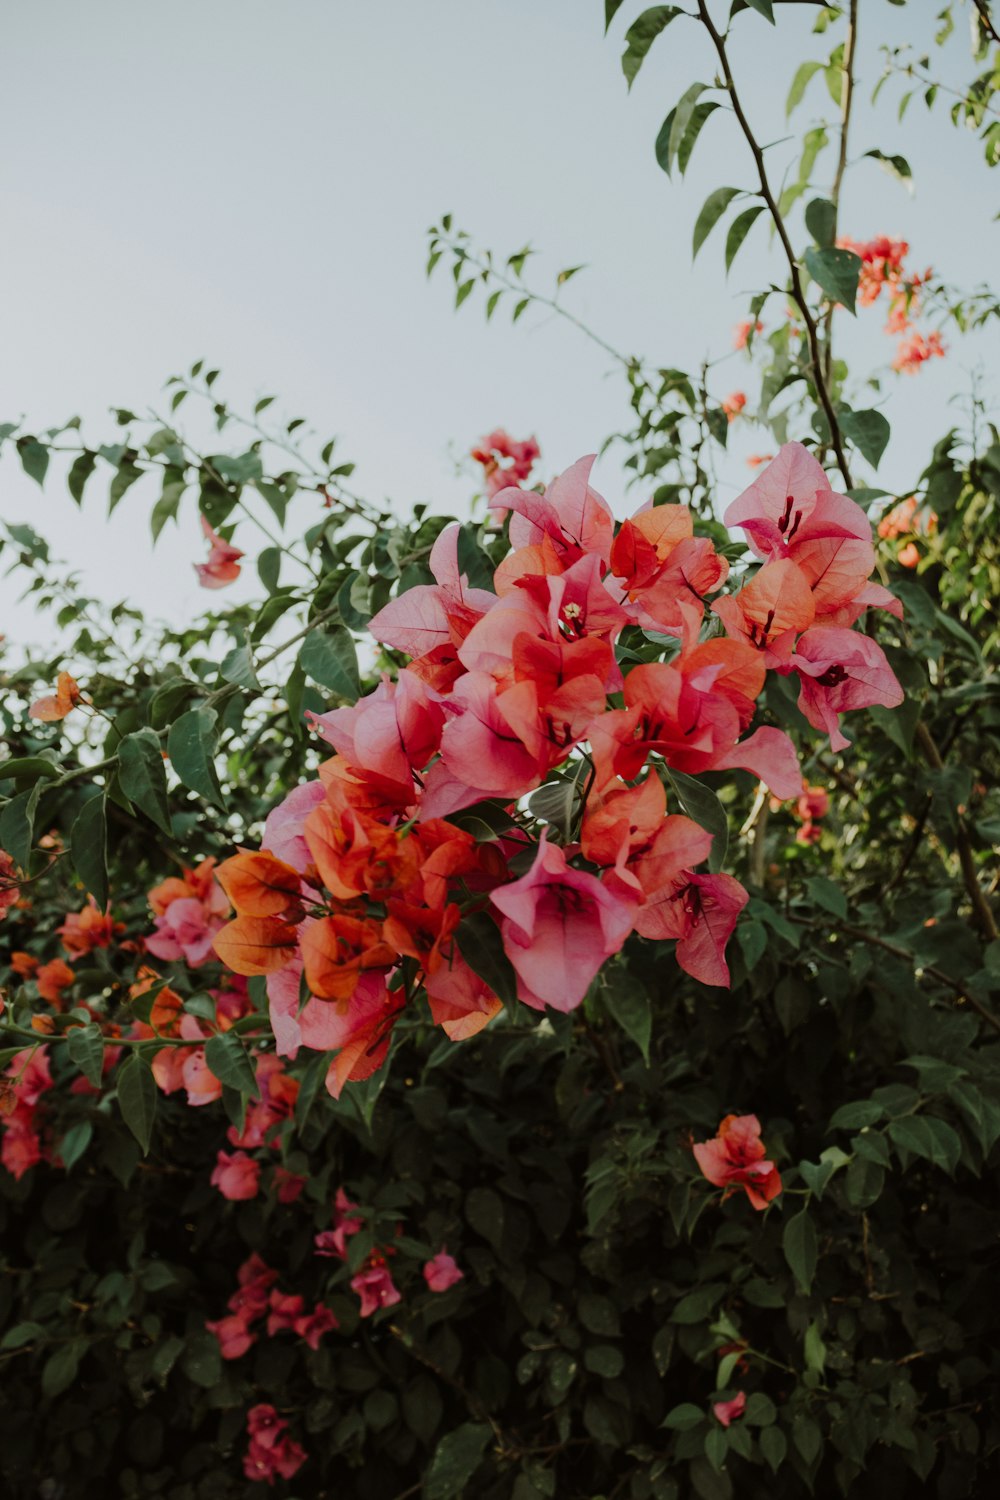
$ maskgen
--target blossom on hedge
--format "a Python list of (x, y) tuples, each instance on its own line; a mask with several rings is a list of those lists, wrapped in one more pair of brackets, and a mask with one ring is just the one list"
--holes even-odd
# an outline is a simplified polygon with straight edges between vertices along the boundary
[(29, 717), (44, 722), (54, 722), (62, 720), (82, 700), (82, 693), (76, 681), (70, 673), (64, 671), (58, 675), (55, 695), (45, 696), (34, 701), (28, 709)]
[(724, 1427), (730, 1426), (733, 1421), (743, 1416), (745, 1411), (747, 1400), (746, 1393), (740, 1390), (734, 1398), (728, 1401), (714, 1403), (711, 1410), (719, 1423)]
[(361, 1299), (360, 1314), (363, 1318), (370, 1316), (382, 1308), (397, 1304), (401, 1299), (401, 1295), (392, 1280), (388, 1267), (376, 1256), (371, 1264), (351, 1278), (350, 1283), (351, 1288)]
[(63, 991), (71, 986), (75, 980), (74, 970), (63, 960), (56, 958), (36, 968), (35, 980), (40, 998), (44, 999), (58, 1009), (63, 1009)]
[(205, 588), (216, 589), (226, 586), (238, 578), (241, 571), (240, 559), (246, 554), (221, 537), (214, 531), (206, 517), (201, 515), (201, 524), (204, 535), (210, 547), (207, 563), (194, 565), (200, 585)]
[(148, 897), (154, 916), (155, 934), (146, 938), (146, 949), (162, 960), (183, 960), (192, 968), (202, 967), (214, 957), (213, 939), (223, 925), (229, 906), (225, 892), (216, 880), (214, 859), (206, 859), (192, 869), (185, 869), (182, 877), (171, 877), (150, 890)]
[(333, 1225), (332, 1229), (320, 1232), (314, 1237), (315, 1253), (320, 1256), (333, 1257), (347, 1260), (347, 1239), (362, 1229), (364, 1221), (350, 1212), (358, 1206), (349, 1200), (343, 1187), (338, 1187), (334, 1200)]
[(534, 437), (523, 440), (514, 439), (503, 429), (498, 428), (482, 439), (471, 451), (471, 457), (483, 466), (486, 490), (491, 502), (498, 492), (512, 483), (520, 483), (529, 477), (534, 463), (540, 456), (540, 448)]
[(53, 1085), (47, 1047), (42, 1045), (17, 1054), (10, 1062), (5, 1071), (3, 1134), (0, 1144), (0, 1162), (19, 1181), (32, 1166), (47, 1157), (38, 1123), (39, 1107), (43, 1096)]
[(693, 1144), (692, 1150), (701, 1172), (713, 1185), (725, 1188), (724, 1199), (742, 1187), (754, 1209), (763, 1210), (782, 1190), (780, 1176), (774, 1163), (766, 1159), (766, 1149), (761, 1140), (760, 1123), (755, 1115), (739, 1116), (730, 1114), (723, 1119), (716, 1137), (707, 1142)]
[(214, 1334), (218, 1341), (221, 1357), (226, 1360), (239, 1359), (257, 1340), (257, 1335), (253, 1333), (245, 1317), (238, 1313), (229, 1313), (221, 1319), (204, 1323), (206, 1330)]
[(22, 950), (14, 950), (10, 956), (10, 964), (12, 971), (20, 977), (26, 979), (34, 977), (40, 967), (39, 961), (34, 955)]
[(230, 1153), (221, 1150), (217, 1153), (216, 1164), (210, 1179), (212, 1185), (217, 1187), (224, 1197), (232, 1201), (242, 1201), (254, 1198), (259, 1190), (261, 1164), (241, 1150)]
[(443, 1249), (423, 1266), (423, 1275), (429, 1290), (436, 1293), (446, 1291), (452, 1286), (464, 1279), (464, 1272), (460, 1269), (452, 1256)]
[(259, 1403), (250, 1409), (247, 1415), (247, 1429), (250, 1440), (243, 1464), (244, 1477), (273, 1485), (277, 1477), (291, 1479), (306, 1461), (307, 1455), (302, 1446), (286, 1436), (289, 1423), (279, 1416), (275, 1408), (267, 1403)]
[(932, 331), (929, 335), (925, 336), (917, 331), (900, 343), (892, 363), (892, 369), (898, 373), (914, 374), (927, 361), (935, 357), (944, 357), (946, 351), (942, 342), (941, 334), (937, 331)]
[(272, 1182), (278, 1202), (284, 1205), (289, 1205), (299, 1200), (308, 1180), (305, 1176), (294, 1172), (282, 1166), (275, 1166), (272, 1176)]

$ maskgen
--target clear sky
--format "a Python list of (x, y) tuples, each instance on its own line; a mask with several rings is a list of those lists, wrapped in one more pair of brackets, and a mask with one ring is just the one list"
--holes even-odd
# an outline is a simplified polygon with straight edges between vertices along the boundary
[[(455, 459), (495, 424), (540, 439), (547, 474), (566, 465), (628, 420), (622, 381), (606, 357), (550, 318), (485, 324), (478, 299), (454, 314), (445, 280), (424, 280), (425, 228), (444, 211), (504, 255), (530, 240), (543, 252), (527, 274), (548, 290), (559, 267), (588, 264), (566, 293), (566, 303), (624, 350), (688, 369), (726, 352), (750, 291), (781, 273), (761, 222), (726, 285), (719, 230), (691, 269), (690, 234), (700, 202), (715, 185), (750, 185), (752, 168), (732, 120), (719, 110), (707, 126), (685, 183), (667, 180), (652, 155), (656, 129), (687, 83), (715, 72), (705, 36), (680, 19), (655, 46), (630, 96), (620, 69), (623, 31), (642, 6), (627, 0), (606, 40), (601, 0), (186, 0), (138, 4), (133, 0), (50, 0), (6, 9), (0, 75), (3, 300), (0, 417), (43, 428), (80, 413), (93, 440), (115, 440), (111, 406), (166, 408), (163, 380), (202, 355), (225, 372), (220, 385), (236, 403), (276, 392), (275, 412), (303, 416), (358, 464), (356, 487), (405, 511), (416, 501), (463, 514), (474, 486)], [(961, 26), (940, 55), (930, 46), (938, 0), (861, 0), (859, 102), (851, 158), (874, 146), (909, 157), (917, 180), (913, 198), (869, 160), (848, 174), (841, 229), (863, 239), (881, 231), (910, 239), (913, 260), (968, 288), (997, 263), (996, 187), (975, 140), (915, 103), (901, 125), (895, 116), (900, 87), (887, 88), (877, 124), (867, 101), (881, 71), (880, 44), (911, 41), (946, 81), (973, 76)], [(108, 523), (97, 481), (79, 513), (53, 474), (42, 496), (7, 449), (0, 465), (0, 515), (34, 524), (103, 599), (129, 598), (178, 623), (206, 604), (190, 565), (204, 553), (192, 497), (151, 553), (147, 499), (137, 486)], [(903, 489), (923, 467), (930, 443), (956, 418), (948, 405), (978, 366), (998, 396), (996, 335), (980, 335), (910, 379), (889, 377), (887, 410), (895, 432), (878, 481)], [(734, 69), (762, 141), (785, 137), (784, 100), (797, 60), (829, 52), (829, 38), (809, 38), (814, 8), (781, 4), (777, 31), (749, 12), (734, 22)], [(876, 310), (843, 332), (843, 349), (868, 366), (892, 356)], [(0, 629), (18, 640), (52, 641), (43, 624), (0, 578)], [(746, 425), (721, 473), (723, 501), (747, 480), (746, 453), (771, 446), (763, 430)], [(603, 460), (598, 482), (620, 515), (645, 496), (624, 497), (619, 458)], [(820, 79), (792, 121), (798, 133), (832, 108)], [(712, 373), (718, 396), (748, 383), (748, 372), (735, 356)], [(780, 178), (792, 147), (776, 145), (768, 158)], [(815, 169), (818, 188), (833, 174), (832, 150)], [(243, 579), (227, 597), (253, 592)]]

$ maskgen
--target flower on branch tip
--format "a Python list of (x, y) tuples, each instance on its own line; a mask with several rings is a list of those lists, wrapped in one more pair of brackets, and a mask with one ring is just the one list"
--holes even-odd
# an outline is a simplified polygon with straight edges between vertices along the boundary
[(202, 530), (210, 546), (209, 556), (206, 563), (194, 565), (201, 587), (212, 589), (224, 587), (238, 578), (241, 571), (240, 561), (245, 555), (242, 551), (226, 541), (214, 531), (206, 517), (202, 514), (201, 519)]
[(732, 1422), (744, 1415), (747, 1402), (746, 1392), (740, 1391), (734, 1398), (728, 1401), (717, 1402), (713, 1404), (712, 1411), (718, 1422), (724, 1427), (729, 1427)]
[(28, 711), (29, 717), (42, 722), (54, 722), (64, 719), (74, 707), (84, 699), (77, 682), (70, 673), (63, 671), (58, 676), (55, 694), (37, 699), (31, 705)]
[(699, 1169), (713, 1186), (725, 1188), (724, 1199), (743, 1188), (754, 1209), (763, 1210), (783, 1190), (776, 1164), (766, 1159), (766, 1149), (762, 1143), (759, 1120), (755, 1115), (739, 1116), (730, 1114), (722, 1120), (717, 1136), (708, 1142), (693, 1144), (692, 1149)]
[(423, 1266), (423, 1275), (429, 1290), (433, 1292), (443, 1292), (464, 1279), (464, 1274), (452, 1256), (443, 1249)]

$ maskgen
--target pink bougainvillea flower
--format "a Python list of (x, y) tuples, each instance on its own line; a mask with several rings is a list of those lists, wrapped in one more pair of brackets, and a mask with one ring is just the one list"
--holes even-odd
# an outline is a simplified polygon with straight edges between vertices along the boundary
[(791, 664), (799, 675), (801, 686), (798, 706), (813, 727), (828, 732), (832, 750), (844, 750), (850, 743), (839, 727), (838, 716), (847, 711), (879, 705), (890, 708), (899, 706), (903, 700), (903, 691), (880, 646), (866, 634), (835, 627), (821, 627), (807, 631), (799, 640)]
[(463, 669), (457, 660), (457, 649), (478, 619), (496, 604), (496, 595), (486, 590), (470, 587), (458, 563), (458, 525), (446, 527), (436, 539), (429, 558), (430, 569), (437, 582), (432, 585), (419, 585), (407, 590), (383, 607), (369, 623), (369, 630), (376, 640), (404, 652), (412, 658), (411, 670), (439, 690), (446, 691)]
[(723, 1427), (727, 1427), (735, 1420), (743, 1416), (748, 1401), (745, 1392), (739, 1391), (734, 1399), (727, 1401), (714, 1403), (712, 1407), (713, 1414)]
[(489, 987), (462, 957), (454, 947), (447, 961), (439, 966), (425, 981), (428, 1002), (433, 1021), (454, 1041), (466, 1040), (480, 1032), (502, 1008), (502, 1003)]
[(586, 553), (594, 554), (606, 563), (610, 552), (614, 522), (606, 501), (590, 486), (589, 479), (595, 456), (591, 455), (579, 460), (551, 483), (543, 495), (514, 488), (499, 492), (495, 503), (513, 512), (509, 525), (509, 538), (514, 550), (495, 571), (495, 586), (502, 595), (523, 574), (549, 574), (562, 572)]
[(0, 849), (0, 919), (18, 901), (20, 893), (18, 881), (18, 869), (11, 856), (4, 851)]
[(240, 1201), (252, 1199), (258, 1194), (261, 1166), (257, 1160), (240, 1151), (230, 1153), (220, 1150), (217, 1154), (216, 1164), (210, 1179), (212, 1185), (217, 1187), (222, 1195), (231, 1201)]
[(350, 1287), (361, 1299), (360, 1316), (369, 1317), (382, 1308), (394, 1305), (401, 1300), (401, 1295), (392, 1280), (388, 1267), (383, 1264), (376, 1263), (363, 1270), (350, 1279)]
[(376, 690), (354, 704), (311, 719), (312, 724), (350, 764), (388, 782), (400, 785), (413, 797), (413, 772), (422, 770), (438, 750), (445, 715), (437, 692), (413, 672), (403, 669), (394, 683), (385, 675)]
[(268, 977), (270, 1015), (278, 1052), (284, 1056), (293, 1055), (299, 1045), (326, 1052), (338, 1051), (327, 1072), (326, 1087), (333, 1096), (338, 1098), (345, 1082), (367, 1078), (382, 1065), (389, 1048), (393, 1026), (403, 1007), (398, 995), (388, 993), (384, 972), (362, 972), (348, 1002), (342, 1007), (313, 998), (300, 1006), (301, 960)]
[(240, 1315), (248, 1324), (264, 1316), (269, 1304), (270, 1290), (278, 1279), (278, 1272), (268, 1266), (255, 1251), (240, 1267), (237, 1273), (238, 1287), (227, 1303), (229, 1310)]
[(423, 1275), (430, 1292), (444, 1292), (464, 1278), (464, 1274), (452, 1256), (443, 1249), (423, 1266)]
[(226, 541), (213, 530), (206, 517), (202, 514), (201, 519), (202, 530), (210, 546), (208, 562), (194, 565), (201, 587), (212, 589), (224, 587), (238, 578), (241, 571), (240, 559), (246, 554)]
[(291, 1479), (306, 1461), (307, 1455), (304, 1449), (287, 1435), (288, 1421), (278, 1416), (275, 1407), (262, 1403), (251, 1408), (247, 1416), (247, 1429), (250, 1440), (243, 1464), (244, 1475), (251, 1481), (262, 1481), (273, 1486), (277, 1478)]
[(313, 862), (304, 834), (305, 822), (310, 812), (325, 799), (325, 789), (321, 780), (312, 780), (292, 789), (268, 815), (264, 827), (262, 847), (303, 875)]
[(214, 1334), (219, 1343), (221, 1357), (226, 1360), (239, 1359), (256, 1341), (257, 1335), (253, 1333), (244, 1316), (238, 1313), (231, 1313), (216, 1321), (206, 1321), (205, 1326), (206, 1330)]
[(284, 1205), (289, 1205), (298, 1201), (308, 1181), (307, 1177), (289, 1170), (282, 1166), (276, 1166), (273, 1173), (272, 1182), (276, 1197), (278, 1202)]
[[(471, 457), (483, 466), (485, 483), (491, 509), (494, 509), (494, 499), (499, 492), (512, 484), (518, 485), (529, 478), (534, 464), (540, 456), (540, 448), (534, 437), (523, 440), (513, 439), (503, 428), (498, 428), (482, 439), (471, 451)], [(496, 507), (501, 521), (507, 513), (505, 507)]]
[(707, 1142), (694, 1144), (692, 1150), (702, 1174), (715, 1186), (725, 1188), (724, 1197), (743, 1189), (754, 1209), (763, 1210), (782, 1190), (781, 1179), (775, 1164), (767, 1159), (758, 1118), (754, 1115), (738, 1116), (730, 1114), (723, 1119), (716, 1137)]
[(32, 703), (28, 711), (29, 717), (44, 722), (53, 722), (61, 720), (82, 700), (82, 694), (75, 679), (67, 672), (62, 672), (58, 675), (55, 695), (40, 698)]
[(809, 627), (815, 615), (815, 603), (807, 578), (791, 557), (766, 563), (739, 592), (717, 600), (711, 606), (732, 638), (745, 640), (762, 652), (768, 665), (777, 665), (790, 656), (796, 635)]
[(293, 1325), (293, 1331), (306, 1342), (311, 1349), (317, 1350), (324, 1334), (339, 1328), (339, 1323), (332, 1311), (322, 1303), (318, 1303), (310, 1313), (305, 1313), (296, 1319)]
[(271, 1291), (268, 1308), (267, 1327), (268, 1336), (272, 1337), (280, 1331), (292, 1329), (296, 1321), (304, 1316), (305, 1310), (304, 1298), (299, 1294), (282, 1293), (277, 1287)]
[(544, 831), (531, 869), (518, 880), (492, 892), (490, 899), (503, 915), (501, 931), (505, 950), (518, 976), (518, 997), (537, 1010), (548, 1006), (566, 1013), (579, 1005), (604, 961), (619, 950), (632, 928), (636, 902), (606, 888), (594, 875), (570, 867), (563, 849), (550, 843)]
[(338, 1187), (334, 1203), (333, 1228), (318, 1234), (314, 1237), (315, 1254), (325, 1257), (335, 1257), (343, 1260), (347, 1258), (347, 1238), (363, 1229), (363, 1220), (351, 1212), (358, 1206), (349, 1199), (343, 1187)]
[(105, 948), (110, 945), (116, 933), (124, 930), (122, 924), (116, 924), (109, 912), (101, 912), (91, 897), (88, 903), (80, 912), (68, 914), (63, 923), (57, 930), (68, 953), (74, 958), (86, 955), (97, 948)]

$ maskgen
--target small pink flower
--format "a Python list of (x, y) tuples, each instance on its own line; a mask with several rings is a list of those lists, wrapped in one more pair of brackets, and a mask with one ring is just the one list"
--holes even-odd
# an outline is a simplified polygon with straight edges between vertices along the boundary
[(363, 1227), (361, 1219), (351, 1214), (351, 1210), (357, 1207), (347, 1196), (344, 1190), (341, 1186), (336, 1192), (334, 1204), (334, 1221), (332, 1230), (322, 1231), (314, 1237), (315, 1253), (320, 1256), (331, 1258), (347, 1259), (347, 1238), (356, 1233)]
[(219, 1343), (222, 1358), (228, 1360), (239, 1358), (256, 1342), (256, 1335), (252, 1333), (244, 1315), (237, 1313), (231, 1313), (216, 1321), (206, 1321), (205, 1328), (215, 1335)]
[(307, 1181), (305, 1176), (295, 1173), (282, 1166), (276, 1166), (272, 1178), (276, 1196), (279, 1202), (286, 1205), (296, 1202), (302, 1194)]
[(259, 1162), (242, 1151), (229, 1153), (220, 1150), (217, 1154), (217, 1164), (211, 1176), (211, 1184), (217, 1187), (224, 1197), (232, 1201), (250, 1200), (258, 1194), (261, 1168)]
[(249, 1410), (247, 1418), (247, 1428), (250, 1439), (243, 1467), (245, 1476), (251, 1480), (261, 1480), (273, 1486), (276, 1477), (291, 1479), (305, 1461), (307, 1454), (301, 1446), (285, 1435), (289, 1423), (279, 1416), (273, 1406), (262, 1402)]
[(201, 523), (204, 534), (210, 545), (210, 551), (207, 563), (194, 565), (201, 587), (217, 589), (225, 586), (239, 577), (241, 569), (239, 560), (243, 558), (244, 553), (225, 541), (212, 529), (206, 517), (202, 515)]
[(350, 1282), (351, 1289), (361, 1298), (360, 1313), (362, 1317), (370, 1316), (381, 1308), (397, 1304), (402, 1298), (393, 1282), (388, 1268), (384, 1265), (375, 1264), (354, 1276)]
[(423, 1266), (423, 1274), (429, 1290), (433, 1292), (443, 1292), (464, 1278), (464, 1273), (458, 1266), (453, 1257), (442, 1250)]
[(311, 1349), (317, 1349), (323, 1334), (339, 1327), (338, 1321), (330, 1309), (321, 1303), (317, 1303), (312, 1312), (301, 1316), (292, 1324), (294, 1332), (306, 1342)]
[(774, 1163), (766, 1159), (766, 1149), (762, 1143), (760, 1125), (756, 1116), (727, 1115), (721, 1122), (717, 1136), (708, 1142), (694, 1144), (692, 1149), (699, 1168), (710, 1183), (725, 1190), (724, 1198), (743, 1187), (754, 1209), (764, 1210), (770, 1201), (782, 1192), (781, 1178)]
[(285, 1294), (275, 1288), (270, 1294), (267, 1328), (268, 1337), (272, 1337), (279, 1331), (295, 1328), (296, 1321), (304, 1315), (305, 1306), (303, 1296), (296, 1294)]
[(736, 1419), (742, 1417), (746, 1408), (747, 1400), (745, 1392), (741, 1391), (731, 1401), (714, 1403), (712, 1409), (716, 1418), (723, 1427), (727, 1427)]

